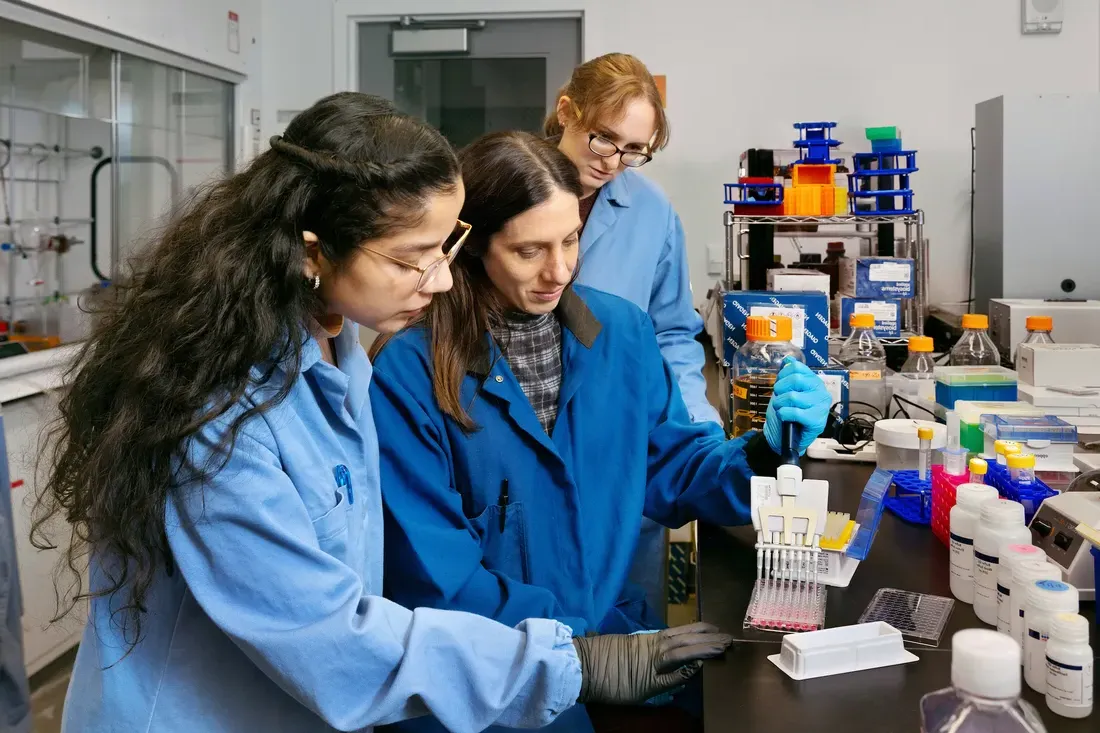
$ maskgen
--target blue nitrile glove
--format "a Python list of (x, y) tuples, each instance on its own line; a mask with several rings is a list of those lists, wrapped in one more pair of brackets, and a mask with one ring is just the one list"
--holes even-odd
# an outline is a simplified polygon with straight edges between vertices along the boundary
[(782, 454), (782, 436), (781, 425), (785, 422), (795, 423), (798, 456), (803, 455), (811, 444), (824, 430), (832, 403), (832, 398), (822, 379), (804, 364), (788, 357), (774, 384), (773, 394), (766, 412), (764, 434), (770, 448), (777, 454)]

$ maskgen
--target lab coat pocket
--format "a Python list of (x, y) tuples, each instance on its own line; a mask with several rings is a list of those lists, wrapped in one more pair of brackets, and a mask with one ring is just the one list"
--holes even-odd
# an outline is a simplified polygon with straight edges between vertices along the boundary
[(483, 566), (517, 581), (530, 583), (526, 533), (522, 503), (516, 502), (503, 507), (491, 505), (472, 521), (481, 541)]
[(335, 495), (336, 504), (322, 515), (312, 521), (317, 537), (320, 548), (325, 552), (341, 560), (345, 559), (349, 528), (348, 521), (349, 517), (348, 506), (342, 493), (337, 491)]

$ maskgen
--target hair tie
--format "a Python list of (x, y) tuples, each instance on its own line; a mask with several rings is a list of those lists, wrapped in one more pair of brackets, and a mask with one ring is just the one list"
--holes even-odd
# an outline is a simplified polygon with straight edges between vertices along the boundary
[(269, 140), (269, 147), (275, 147), (278, 143), (282, 141), (282, 136), (278, 135), (273, 135)]

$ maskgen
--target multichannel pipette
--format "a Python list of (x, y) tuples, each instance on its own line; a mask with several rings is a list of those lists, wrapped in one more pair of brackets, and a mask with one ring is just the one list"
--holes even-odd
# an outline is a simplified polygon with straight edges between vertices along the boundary
[(791, 449), (794, 444), (794, 424), (783, 424), (783, 455), (786, 462), (777, 468), (776, 477), (753, 477), (751, 483), (751, 503), (753, 523), (757, 533), (757, 578), (745, 624), (768, 630), (791, 631), (811, 631), (823, 626), (825, 587), (819, 581), (821, 554), (821, 539), (827, 516), (828, 482), (803, 479), (797, 456)]

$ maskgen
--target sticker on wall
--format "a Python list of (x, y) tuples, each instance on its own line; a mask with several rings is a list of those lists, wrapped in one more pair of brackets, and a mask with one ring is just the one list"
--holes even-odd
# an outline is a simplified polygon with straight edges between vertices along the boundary
[(661, 98), (663, 107), (667, 107), (666, 86), (666, 75), (653, 75)]
[(233, 53), (240, 53), (240, 40), (239, 17), (236, 12), (228, 11), (228, 50)]

